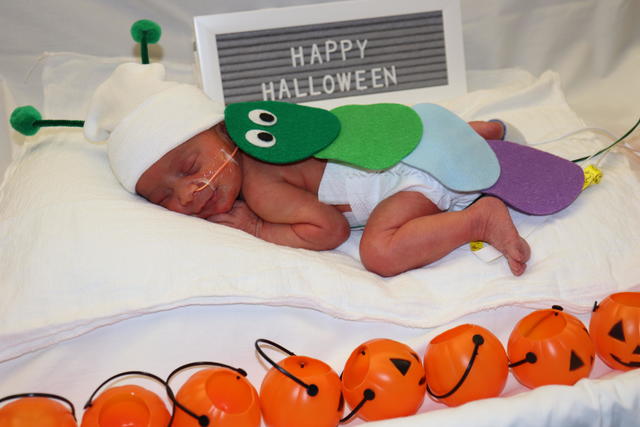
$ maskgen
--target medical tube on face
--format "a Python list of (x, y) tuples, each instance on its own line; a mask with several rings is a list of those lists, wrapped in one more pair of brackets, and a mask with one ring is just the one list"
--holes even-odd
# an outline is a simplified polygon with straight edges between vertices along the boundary
[(201, 191), (210, 185), (211, 183), (234, 158), (238, 150), (238, 149), (237, 145), (231, 155), (228, 155), (225, 150), (225, 155), (226, 153), (228, 157), (227, 158), (223, 163), (212, 175), (208, 180), (204, 181), (204, 183), (194, 191), (197, 192)]

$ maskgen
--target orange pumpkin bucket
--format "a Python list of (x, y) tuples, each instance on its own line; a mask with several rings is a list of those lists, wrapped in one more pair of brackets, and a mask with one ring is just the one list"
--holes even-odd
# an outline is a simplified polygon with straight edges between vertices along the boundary
[(508, 359), (502, 344), (495, 335), (488, 330), (477, 325), (463, 324), (444, 332), (433, 339), (427, 347), (424, 357), (424, 362), (429, 395), (435, 400), (451, 406), (457, 406), (470, 401), (480, 399), (498, 396), (504, 388), (508, 374)]
[(221, 427), (260, 427), (261, 418), (259, 397), (255, 388), (246, 378), (246, 371), (215, 362), (194, 362), (182, 366), (174, 370), (167, 378), (167, 384), (179, 372), (187, 368), (209, 366), (191, 376), (182, 386), (174, 398), (171, 390), (169, 395), (176, 407), (171, 425), (175, 427), (195, 427), (205, 425)]
[(128, 375), (140, 375), (153, 378), (164, 385), (164, 381), (152, 374), (139, 371), (128, 371), (113, 376), (106, 380), (96, 389), (84, 406), (85, 410), (82, 420), (81, 427), (166, 427), (170, 419), (170, 415), (163, 401), (154, 393), (138, 385), (126, 385), (109, 388), (93, 399), (100, 389), (109, 382), (116, 378)]
[(595, 303), (590, 322), (590, 331), (598, 356), (611, 368), (625, 371), (640, 367), (640, 292), (623, 292), (610, 295), (599, 304)]
[[(26, 393), (7, 396), (0, 399), (0, 403), (15, 400), (1, 407), (0, 408), (0, 427), (77, 427), (77, 423), (75, 417), (75, 409), (72, 403), (64, 397), (46, 393)], [(66, 403), (68, 407), (57, 401), (56, 400)]]
[[(334, 427), (338, 425), (344, 408), (340, 379), (330, 366), (319, 360), (303, 356), (298, 356), (273, 341), (258, 339), (255, 343), (256, 351), (272, 366), (263, 379), (260, 390), (260, 398), (263, 416), (266, 425), (270, 427), (287, 427), (294, 426), (317, 427)], [(275, 347), (289, 355), (277, 364), (268, 357), (259, 345), (264, 344)]]
[(595, 353), (595, 347), (587, 330), (583, 323), (574, 316), (563, 312), (561, 306), (553, 306), (552, 309), (534, 311), (519, 321), (513, 330), (509, 339), (507, 350), (511, 365), (512, 371), (519, 382), (530, 388), (551, 384), (573, 385), (579, 380), (588, 376), (592, 369)]
[(365, 420), (378, 420), (415, 414), (420, 407), (424, 399), (426, 389), (424, 369), (419, 356), (408, 346), (402, 343), (387, 339), (373, 339), (358, 346), (351, 354), (345, 365), (342, 375), (342, 387), (345, 399), (353, 411), (345, 420), (356, 414)]

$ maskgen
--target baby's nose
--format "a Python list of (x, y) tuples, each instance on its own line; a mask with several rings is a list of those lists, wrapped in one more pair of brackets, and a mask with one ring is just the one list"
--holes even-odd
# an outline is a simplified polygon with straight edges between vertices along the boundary
[(190, 183), (185, 182), (180, 185), (177, 192), (177, 196), (179, 203), (183, 206), (187, 206), (193, 202), (197, 188), (196, 184)]

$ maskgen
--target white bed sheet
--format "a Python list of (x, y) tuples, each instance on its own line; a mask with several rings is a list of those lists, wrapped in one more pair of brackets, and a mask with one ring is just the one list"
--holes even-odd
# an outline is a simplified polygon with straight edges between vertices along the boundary
[[(382, 335), (403, 341), (422, 353), (428, 340), (442, 330), (467, 321), (487, 326), (505, 342), (512, 325), (531, 310), (518, 306), (501, 307), (468, 315), (434, 328), (411, 328), (383, 322), (345, 321), (308, 309), (241, 304), (211, 308), (195, 305), (146, 315), (98, 328), (81, 336), (0, 364), (0, 395), (33, 390), (63, 392), (79, 406), (98, 383), (115, 372), (128, 369), (143, 369), (163, 375), (182, 362), (200, 359), (213, 359), (244, 367), (256, 386), (265, 372), (249, 343), (260, 336), (275, 339), (299, 353), (322, 358), (338, 370), (352, 349), (364, 340)], [(604, 126), (619, 133), (631, 125), (637, 113), (633, 99), (640, 97), (639, 82), (635, 77), (639, 64), (638, 3), (630, 1), (545, 1), (529, 2), (494, 0), (481, 2), (463, 1), (467, 63), (470, 68), (524, 67), (537, 75), (548, 68), (558, 71), (571, 106), (592, 125)], [(121, 55), (121, 46), (129, 43), (128, 36), (117, 30), (118, 23), (126, 25), (144, 15), (162, 22), (166, 33), (162, 52), (166, 58), (189, 62), (190, 22), (191, 15), (286, 5), (293, 2), (249, 1), (212, 5), (204, 1), (184, 2), (179, 8), (169, 1), (158, 1), (144, 9), (129, 5), (108, 5), (97, 2), (59, 1), (55, 13), (46, 13), (48, 4), (31, 2), (1, 7), (2, 36), (12, 48), (0, 51), (0, 73), (6, 77), (19, 104), (28, 103), (40, 104), (37, 79), (24, 80), (24, 76), (42, 50), (72, 50), (90, 54)], [(598, 361), (592, 376), (603, 380), (588, 380), (571, 389), (544, 388), (527, 393), (510, 377), (505, 394), (514, 398), (488, 400), (449, 410), (428, 400), (421, 410), (425, 414), (379, 425), (416, 426), (432, 422), (438, 425), (458, 425), (472, 421), (476, 425), (636, 425), (640, 405), (638, 371), (620, 375), (611, 372)], [(68, 28), (57, 23), (64, 14), (78, 17), (78, 27)], [(102, 26), (106, 17), (112, 19), (112, 26), (97, 34), (91, 30)], [(639, 147), (637, 136), (630, 141), (631, 146)], [(30, 25), (43, 30), (30, 32)], [(10, 151), (4, 143), (2, 155)], [(586, 17), (592, 25), (583, 25)], [(579, 314), (587, 322), (588, 314)]]

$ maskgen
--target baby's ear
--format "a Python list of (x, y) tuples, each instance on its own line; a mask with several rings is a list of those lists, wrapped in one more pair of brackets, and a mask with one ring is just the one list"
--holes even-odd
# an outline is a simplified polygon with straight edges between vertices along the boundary
[(224, 139), (231, 143), (235, 146), (237, 146), (237, 144), (233, 140), (227, 130), (227, 129), (226, 125), (224, 121), (222, 121), (217, 124), (210, 129), (215, 132), (219, 135)]

